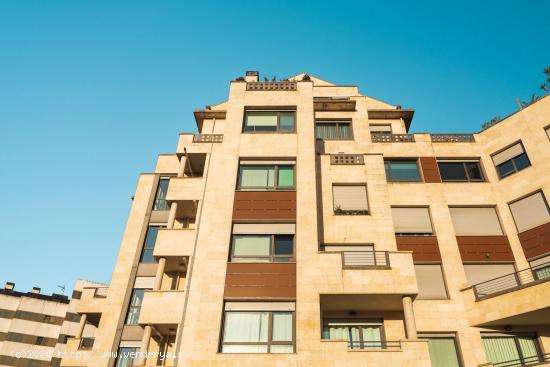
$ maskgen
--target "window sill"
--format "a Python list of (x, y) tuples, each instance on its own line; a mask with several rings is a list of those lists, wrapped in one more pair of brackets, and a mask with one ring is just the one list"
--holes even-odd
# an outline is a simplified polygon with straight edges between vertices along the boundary
[(334, 215), (341, 216), (365, 216), (370, 215), (369, 211), (365, 210), (341, 210), (337, 211), (334, 211)]

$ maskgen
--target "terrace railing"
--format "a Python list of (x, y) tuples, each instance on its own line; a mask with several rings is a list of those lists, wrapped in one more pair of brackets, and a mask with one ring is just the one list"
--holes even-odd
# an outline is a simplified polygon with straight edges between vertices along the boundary
[(389, 253), (386, 251), (342, 251), (342, 262), (343, 268), (351, 269), (380, 268), (390, 268), (390, 264)]
[(430, 134), (431, 136), (431, 141), (434, 142), (459, 143), (462, 142), (475, 142), (475, 139), (473, 134)]
[(194, 134), (193, 138), (193, 142), (196, 143), (222, 143), (223, 141), (223, 134)]
[(372, 142), (395, 143), (411, 142), (415, 142), (414, 135), (412, 134), (395, 134), (380, 132), (372, 132), (371, 135)]

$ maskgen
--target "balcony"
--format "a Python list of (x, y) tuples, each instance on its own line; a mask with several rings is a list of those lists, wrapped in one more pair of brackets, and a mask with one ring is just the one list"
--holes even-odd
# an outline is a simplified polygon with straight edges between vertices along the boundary
[(194, 134), (193, 139), (193, 143), (222, 143), (223, 141), (223, 134)]
[(471, 142), (475, 142), (475, 139), (473, 134), (430, 134), (432, 143), (433, 142), (440, 143), (440, 142), (447, 143), (454, 143)]
[(194, 229), (170, 229), (160, 228), (157, 237), (155, 244), (154, 255), (156, 257), (188, 257), (192, 256), (196, 232)]
[(371, 132), (371, 138), (372, 142), (377, 143), (398, 143), (415, 142), (414, 134), (395, 134), (379, 132)]
[(240, 220), (296, 220), (296, 191), (236, 191), (234, 200), (233, 219)]
[(108, 287), (84, 287), (82, 291), (82, 295), (78, 307), (77, 312), (80, 314), (102, 314), (107, 304), (107, 297)]
[(167, 201), (197, 201), (202, 199), (205, 181), (203, 177), (185, 177), (181, 178), (171, 178), (166, 198)]
[(348, 97), (314, 97), (314, 111), (355, 111), (356, 101), (352, 100)]
[(139, 320), (139, 324), (179, 324), (183, 313), (185, 298), (185, 291), (174, 291), (170, 290), (166, 291), (161, 291), (145, 290), (144, 296), (140, 312)]
[(391, 269), (390, 263), (389, 252), (385, 251), (342, 251), (342, 269)]
[(510, 367), (537, 366), (550, 366), (550, 353), (545, 354), (536, 357), (531, 357), (511, 360), (502, 362), (494, 363), (486, 363), (478, 365), (478, 367)]
[(227, 266), (224, 297), (227, 299), (296, 299), (296, 263), (228, 263)]
[(297, 91), (297, 83), (289, 81), (267, 81), (265, 82), (246, 82), (246, 90), (249, 91)]

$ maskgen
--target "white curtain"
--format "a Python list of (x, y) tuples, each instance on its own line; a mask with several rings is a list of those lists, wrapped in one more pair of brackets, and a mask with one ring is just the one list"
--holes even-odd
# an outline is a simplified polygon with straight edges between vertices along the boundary
[(224, 335), (224, 342), (267, 342), (268, 336), (268, 326), (269, 312), (225, 312)]
[(364, 346), (365, 349), (379, 349), (382, 347), (381, 340), (380, 326), (362, 326), (362, 334)]
[(240, 185), (242, 188), (251, 187), (256, 187), (260, 188), (265, 187), (274, 187), (274, 166), (241, 166), (241, 180)]
[(292, 313), (288, 312), (273, 312), (273, 318), (272, 329), (273, 327), (272, 336), (272, 341), (292, 341)]

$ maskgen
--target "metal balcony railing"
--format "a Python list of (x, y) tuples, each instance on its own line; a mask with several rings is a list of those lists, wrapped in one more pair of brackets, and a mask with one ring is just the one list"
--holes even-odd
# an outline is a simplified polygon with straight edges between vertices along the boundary
[(222, 143), (223, 141), (223, 134), (194, 134), (193, 138), (193, 142), (196, 143)]
[(78, 349), (83, 350), (88, 350), (92, 349), (95, 341), (95, 338), (92, 338), (86, 337), (81, 339), (79, 345)]
[(353, 269), (378, 268), (390, 268), (389, 252), (385, 251), (343, 251), (341, 254), (342, 258), (342, 262), (343, 268)]
[(352, 350), (371, 350), (390, 349), (401, 350), (401, 341), (348, 341), (348, 348)]
[(513, 360), (494, 363), (487, 363), (478, 365), (478, 367), (513, 367), (530, 366), (534, 366), (550, 362), (550, 353), (547, 354), (529, 357), (522, 358)]
[(413, 134), (395, 134), (380, 132), (372, 132), (371, 135), (372, 142), (383, 142), (394, 143), (411, 142), (415, 142), (415, 139)]
[(434, 142), (445, 142), (449, 143), (470, 142), (475, 142), (475, 139), (473, 134), (430, 134), (431, 136), (431, 141)]
[(531, 284), (544, 282), (550, 280), (550, 261), (536, 266), (525, 269), (480, 283), (473, 286), (473, 290), (477, 301), (504, 293), (523, 288)]

